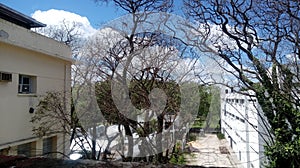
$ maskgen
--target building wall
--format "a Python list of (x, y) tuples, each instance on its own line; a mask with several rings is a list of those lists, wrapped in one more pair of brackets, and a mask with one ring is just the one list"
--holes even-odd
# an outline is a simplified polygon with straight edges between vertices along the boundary
[[(18, 154), (18, 146), (27, 143), (31, 143), (36, 154), (41, 154), (43, 140), (36, 137), (32, 133), (32, 124), (29, 122), (33, 114), (29, 112), (30, 107), (34, 109), (38, 102), (38, 97), (44, 94), (48, 91), (63, 91), (68, 94), (70, 90), (71, 53), (68, 47), (60, 43), (43, 36), (37, 34), (28, 30), (0, 19), (0, 31), (7, 33), (9, 37), (5, 36), (0, 37), (0, 72), (4, 72), (12, 74), (12, 81), (0, 81), (0, 150), (3, 149), (1, 153), (14, 154)], [(28, 75), (33, 77), (34, 81), (34, 92), (24, 94), (18, 92), (19, 86), (19, 75)], [(62, 139), (65, 139), (59, 134), (51, 136), (56, 137), (57, 145), (63, 143)], [(68, 147), (64, 149), (60, 146), (58, 149), (63, 153)]]
[(36, 33), (32, 31), (16, 25), (0, 18), (0, 28), (1, 32), (0, 41), (16, 46), (34, 51), (35, 51), (63, 59), (70, 61), (71, 60), (70, 55), (70, 51), (69, 47), (52, 39)]
[[(263, 126), (259, 122), (261, 119), (258, 114), (259, 113), (263, 115), (260, 109), (256, 99), (254, 96), (249, 96), (237, 93), (227, 93), (222, 95), (221, 104), (221, 130), (230, 145), (235, 153), (238, 159), (240, 160), (244, 167), (253, 167), (257, 168), (261, 166), (261, 162), (263, 162), (263, 148), (264, 142), (261, 141), (261, 130)], [(254, 95), (254, 93), (249, 92), (246, 94)]]

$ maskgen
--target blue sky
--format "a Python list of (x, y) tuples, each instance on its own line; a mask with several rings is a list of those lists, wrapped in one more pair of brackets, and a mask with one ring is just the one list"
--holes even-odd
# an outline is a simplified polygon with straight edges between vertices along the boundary
[(78, 15), (87, 17), (91, 24), (94, 28), (98, 28), (102, 24), (114, 19), (122, 15), (124, 11), (118, 10), (111, 4), (97, 4), (92, 0), (0, 0), (0, 4), (1, 3), (14, 9), (24, 14), (31, 16), (36, 10), (46, 11), (50, 9), (55, 9), (67, 11), (78, 14)]
[[(101, 4), (97, 4), (92, 0), (0, 0), (0, 4), (1, 3), (29, 16), (38, 10), (45, 11), (52, 9), (62, 10), (77, 14), (84, 17), (87, 17), (92, 26), (97, 29), (103, 24), (108, 22), (123, 15), (125, 11), (118, 10), (114, 7), (112, 3), (108, 4), (105, 3)], [(177, 5), (181, 3), (181, 1), (177, 1), (175, 0)], [(176, 7), (175, 11), (179, 11), (178, 7)]]

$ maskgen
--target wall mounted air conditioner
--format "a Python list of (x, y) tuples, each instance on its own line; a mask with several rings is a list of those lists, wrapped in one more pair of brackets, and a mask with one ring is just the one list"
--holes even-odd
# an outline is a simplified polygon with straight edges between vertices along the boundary
[(0, 82), (11, 82), (12, 80), (12, 74), (10, 73), (4, 72), (0, 72)]

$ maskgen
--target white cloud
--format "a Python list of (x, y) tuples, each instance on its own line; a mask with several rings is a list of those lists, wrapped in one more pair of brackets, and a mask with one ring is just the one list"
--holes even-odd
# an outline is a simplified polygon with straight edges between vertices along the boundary
[(85, 37), (87, 37), (94, 34), (97, 31), (91, 25), (87, 17), (81, 16), (75, 13), (70, 12), (62, 10), (52, 9), (45, 11), (38, 10), (36, 11), (32, 14), (32, 17), (38, 21), (39, 21), (48, 25), (46, 26), (54, 26), (61, 25), (63, 21), (66, 23), (72, 24), (75, 23), (78, 25), (78, 31)]

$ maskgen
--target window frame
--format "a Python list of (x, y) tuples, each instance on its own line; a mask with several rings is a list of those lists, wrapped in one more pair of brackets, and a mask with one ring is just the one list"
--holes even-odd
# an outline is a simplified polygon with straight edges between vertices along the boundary
[[(27, 75), (23, 74), (19, 74), (18, 89), (18, 94), (35, 94), (36, 92), (36, 76)], [(27, 85), (28, 89), (24, 89), (23, 87), (26, 87)], [(26, 81), (24, 80), (28, 80), (28, 82)]]

